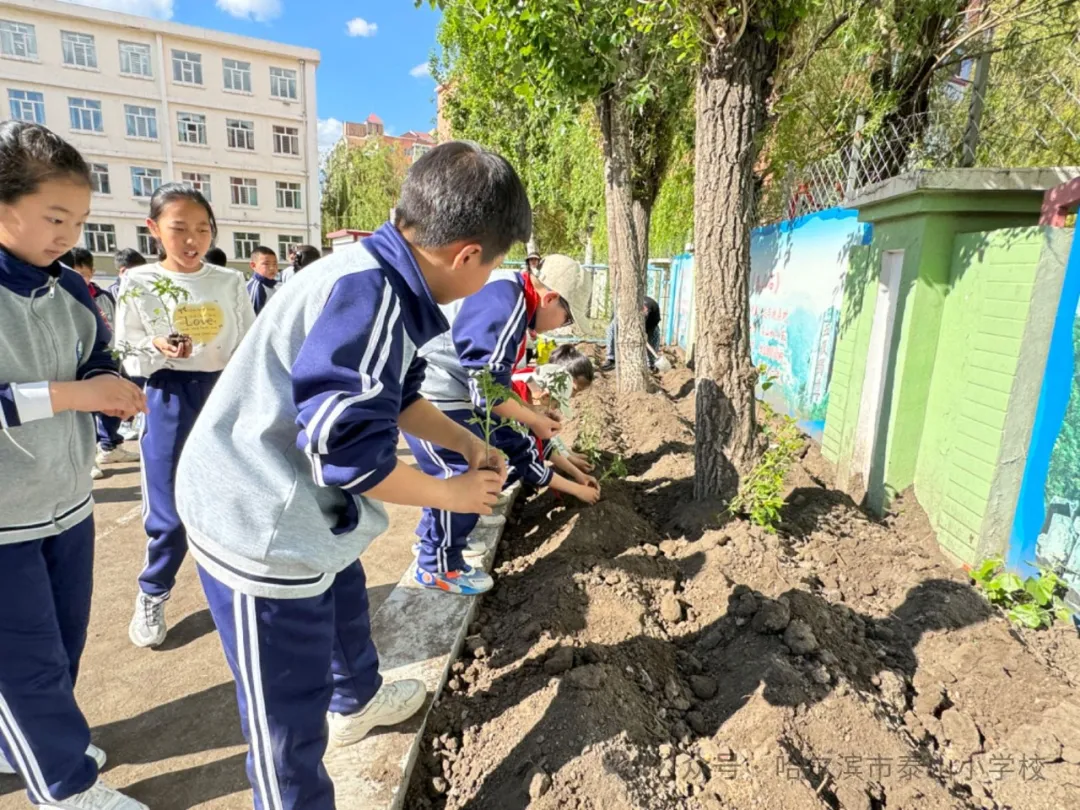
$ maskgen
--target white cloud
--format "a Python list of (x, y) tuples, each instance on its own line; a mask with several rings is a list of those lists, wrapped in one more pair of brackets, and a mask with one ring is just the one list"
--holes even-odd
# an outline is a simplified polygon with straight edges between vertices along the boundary
[(174, 0), (66, 0), (75, 4), (124, 13), (163, 19), (171, 19), (174, 11)]
[(280, 16), (283, 10), (281, 0), (216, 0), (217, 7), (234, 17), (251, 19), (257, 22), (267, 22)]
[(411, 69), (408, 73), (415, 78), (421, 78), (430, 77), (431, 74), (430, 69), (430, 62), (424, 62)]
[(318, 119), (318, 144), (320, 155), (324, 155), (333, 149), (333, 147), (341, 140), (343, 129), (343, 125), (341, 121), (335, 118)]
[(372, 37), (377, 33), (378, 27), (376, 23), (369, 22), (359, 17), (350, 20), (347, 24), (347, 32), (349, 36), (356, 37)]

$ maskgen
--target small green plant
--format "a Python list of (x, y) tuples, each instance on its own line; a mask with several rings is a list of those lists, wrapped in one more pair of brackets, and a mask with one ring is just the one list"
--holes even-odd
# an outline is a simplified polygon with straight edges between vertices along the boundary
[(629, 474), (626, 466), (625, 461), (621, 455), (616, 454), (600, 478), (600, 484), (610, 480), (623, 479)]
[(573, 418), (573, 411), (570, 402), (573, 391), (573, 381), (568, 372), (548, 365), (549, 371), (545, 371), (540, 377), (540, 382), (549, 395), (551, 405), (562, 413), (565, 418)]
[(763, 393), (770, 390), (775, 384), (778, 379), (777, 374), (769, 368), (768, 364), (762, 363), (758, 366), (759, 379), (759, 385)]
[(592, 465), (598, 466), (602, 460), (602, 455), (599, 449), (600, 433), (597, 418), (592, 410), (583, 409), (579, 423), (579, 429), (575, 445), (578, 451), (584, 455)]
[(1057, 574), (1050, 569), (1040, 568), (1040, 573), (1023, 580), (1016, 574), (1007, 571), (1004, 560), (998, 556), (984, 561), (970, 573), (976, 585), (989, 602), (1004, 609), (1010, 620), (1017, 624), (1030, 629), (1048, 628), (1055, 621), (1067, 622), (1071, 620), (1071, 613), (1063, 600), (1067, 588)]
[[(186, 339), (174, 325), (173, 316), (177, 308), (189, 300), (190, 296), (188, 291), (171, 280), (159, 275), (154, 280), (148, 288), (138, 284), (133, 284), (119, 297), (119, 302), (128, 303), (137, 301), (149, 293), (156, 297), (160, 305), (151, 310), (151, 324), (156, 327), (165, 324), (169, 329), (168, 341), (175, 346), (179, 345)], [(153, 349), (139, 349), (126, 342), (117, 344), (111, 353), (118, 362), (128, 357), (152, 354)]]
[(506, 400), (511, 400), (528, 407), (520, 397), (509, 388), (496, 380), (488, 366), (478, 371), (472, 372), (471, 376), (475, 381), (479, 392), (484, 402), (483, 408), (466, 423), (479, 426), (487, 450), (490, 454), (493, 434), (501, 427), (508, 427), (527, 437), (531, 435), (528, 428), (515, 420), (505, 419), (494, 413), (494, 408)]
[(782, 416), (780, 426), (774, 426), (767, 417), (773, 412), (766, 408), (766, 418), (763, 422), (762, 430), (769, 440), (769, 445), (761, 460), (751, 473), (743, 479), (738, 494), (729, 505), (729, 512), (733, 515), (744, 514), (754, 524), (775, 532), (784, 502), (784, 481), (803, 444), (803, 438), (793, 418)]

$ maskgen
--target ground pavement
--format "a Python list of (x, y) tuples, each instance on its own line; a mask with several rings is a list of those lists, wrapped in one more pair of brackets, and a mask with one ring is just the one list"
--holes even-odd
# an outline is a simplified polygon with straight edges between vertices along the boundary
[[(253, 805), (244, 769), (245, 750), (236, 709), (234, 688), (190, 557), (184, 566), (168, 607), (169, 637), (159, 650), (137, 650), (126, 636), (146, 547), (141, 522), (139, 473), (136, 465), (106, 466), (107, 476), (95, 486), (97, 533), (94, 600), (88, 642), (77, 691), (78, 700), (91, 725), (93, 741), (107, 751), (110, 760), (104, 775), (107, 782), (149, 805), (152, 810), (186, 810), (191, 807), (218, 810), (248, 810)], [(411, 546), (419, 509), (389, 506), (390, 530), (371, 545), (362, 558), (367, 572), (373, 615), (412, 561)], [(19, 810), (30, 807), (19, 779), (0, 776), (0, 810)]]

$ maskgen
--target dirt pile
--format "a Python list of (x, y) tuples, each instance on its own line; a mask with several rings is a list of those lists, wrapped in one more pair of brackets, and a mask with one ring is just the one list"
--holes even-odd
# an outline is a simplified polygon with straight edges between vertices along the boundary
[(524, 504), (503, 539), (496, 567), (496, 588), (485, 599), (465, 653), (433, 714), (406, 806), (411, 810), (732, 808), (738, 810), (997, 808), (1056, 810), (1080, 806), (1080, 698), (1072, 681), (1080, 645), (1071, 629), (1023, 637), (987, 607), (962, 574), (939, 555), (925, 519), (911, 500), (883, 523), (866, 518), (845, 496), (824, 487), (828, 471), (812, 447), (793, 476), (782, 531), (776, 536), (718, 514), (697, 515), (690, 534), (677, 529), (692, 489), (692, 394), (685, 369), (666, 374), (663, 393), (617, 402), (605, 379), (577, 405), (578, 421), (600, 424), (599, 450), (625, 455), (629, 478), (606, 484), (602, 503), (588, 510), (546, 494)]

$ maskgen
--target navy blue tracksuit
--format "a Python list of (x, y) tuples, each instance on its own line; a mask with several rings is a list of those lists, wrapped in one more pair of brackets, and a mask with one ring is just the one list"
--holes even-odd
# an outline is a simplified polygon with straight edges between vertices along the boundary
[(146, 564), (139, 578), (141, 591), (151, 596), (167, 596), (174, 586), (176, 577), (187, 553), (187, 535), (176, 508), (175, 489), (176, 470), (184, 444), (220, 373), (167, 370), (156, 371), (148, 381), (145, 388), (149, 413), (144, 419), (143, 431), (139, 441), (142, 459), (144, 528), (148, 537)]

